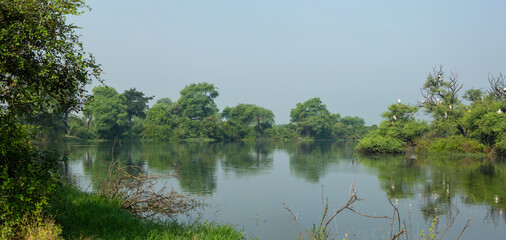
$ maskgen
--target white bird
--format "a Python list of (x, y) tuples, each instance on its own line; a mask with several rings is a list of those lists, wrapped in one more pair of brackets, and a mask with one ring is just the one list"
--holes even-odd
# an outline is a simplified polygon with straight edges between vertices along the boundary
[(393, 118), (396, 122), (397, 118), (394, 114), (392, 118)]
[(451, 105), (448, 105), (450, 110), (453, 108)]
[(442, 77), (439, 73), (438, 75), (438, 81), (441, 82), (442, 82)]
[(500, 109), (496, 112), (499, 114), (503, 113), (501, 109)]
[(445, 119), (449, 118), (448, 117), (447, 112), (445, 112), (444, 115)]
[(397, 104), (401, 104), (401, 101), (398, 97), (397, 102)]

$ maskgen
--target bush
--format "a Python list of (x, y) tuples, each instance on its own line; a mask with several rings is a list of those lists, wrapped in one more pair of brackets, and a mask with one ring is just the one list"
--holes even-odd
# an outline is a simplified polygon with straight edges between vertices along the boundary
[(355, 150), (358, 152), (367, 154), (384, 153), (400, 153), (404, 152), (404, 148), (402, 143), (398, 140), (392, 137), (387, 136), (375, 135), (371, 135), (364, 138), (356, 145)]
[(485, 151), (486, 147), (478, 141), (474, 139), (464, 137), (460, 135), (445, 138), (425, 138), (417, 141), (416, 152), (425, 152), (440, 153), (444, 152), (459, 153), (480, 153)]
[(506, 154), (506, 135), (503, 135), (503, 136), (500, 140), (496, 142), (495, 147), (495, 148), (499, 153)]
[(6, 117), (0, 117), (0, 227), (1, 225), (0, 234), (2, 238), (8, 238), (19, 233), (23, 225), (22, 220), (31, 216), (38, 216), (45, 211), (48, 206), (48, 196), (55, 191), (58, 181), (57, 175), (60, 158), (56, 152), (42, 152), (31, 146), (28, 140), (26, 130), (13, 120)]

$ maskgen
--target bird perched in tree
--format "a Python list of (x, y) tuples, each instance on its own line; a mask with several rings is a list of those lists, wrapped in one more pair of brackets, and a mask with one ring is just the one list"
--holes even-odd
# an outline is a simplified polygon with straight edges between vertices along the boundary
[(392, 118), (394, 119), (395, 122), (397, 119), (397, 118), (394, 114)]
[(397, 102), (397, 104), (401, 104), (401, 101), (398, 97)]
[(438, 81), (441, 82), (442, 82), (442, 77), (439, 73), (438, 75)]
[(503, 113), (501, 109), (500, 109), (496, 112), (499, 114)]

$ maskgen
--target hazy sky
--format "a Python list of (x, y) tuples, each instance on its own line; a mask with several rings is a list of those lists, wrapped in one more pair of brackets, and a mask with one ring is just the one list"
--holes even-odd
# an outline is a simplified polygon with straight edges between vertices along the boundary
[(445, 1), (419, 0), (322, 1), (296, 0), (210, 0), (206, 1), (186, 0), (87, 0), (92, 11), (69, 19), (83, 28), (80, 32), (86, 50), (94, 55), (103, 68), (105, 83), (121, 92), (132, 87), (156, 98), (170, 97), (175, 102), (179, 97), (179, 91), (191, 83), (203, 82), (214, 83), (221, 95), (215, 100), (220, 109), (240, 103), (251, 103), (272, 110), (276, 116), (276, 123), (288, 123), (290, 110), (298, 103), (319, 96), (330, 111), (345, 116), (358, 116), (364, 118), (367, 124), (378, 124), (381, 120), (380, 114), (399, 98), (405, 103), (416, 104), (421, 98), (420, 89), (432, 67), (443, 64), (446, 72), (457, 72), (465, 88), (488, 88), (488, 75), (506, 71), (506, 1), (449, 0)]

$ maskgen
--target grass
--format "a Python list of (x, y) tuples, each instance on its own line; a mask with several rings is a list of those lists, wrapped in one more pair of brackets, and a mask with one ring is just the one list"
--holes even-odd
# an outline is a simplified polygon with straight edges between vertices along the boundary
[(190, 224), (184, 224), (173, 221), (165, 221), (143, 220), (120, 208), (120, 200), (107, 198), (96, 194), (82, 192), (74, 187), (64, 185), (58, 191), (51, 203), (51, 213), (54, 217), (56, 224), (61, 225), (63, 231), (62, 236), (66, 239), (245, 239), (244, 235), (231, 225), (219, 225), (212, 222), (205, 222)]

